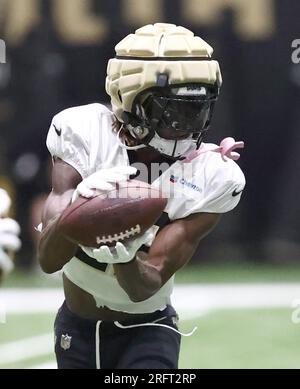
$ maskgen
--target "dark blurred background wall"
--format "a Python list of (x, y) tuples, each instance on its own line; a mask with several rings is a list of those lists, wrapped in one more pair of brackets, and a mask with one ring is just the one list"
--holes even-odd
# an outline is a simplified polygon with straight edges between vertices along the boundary
[(235, 211), (225, 217), (215, 232), (204, 241), (197, 256), (202, 260), (218, 259), (264, 261), (299, 261), (299, 245), (300, 215), (298, 201), (300, 197), (299, 168), (300, 134), (300, 65), (292, 62), (292, 42), (300, 37), (300, 0), (83, 0), (0, 0), (0, 38), (5, 40), (7, 47), (7, 64), (0, 64), (0, 130), (1, 152), (0, 179), (15, 194), (17, 218), (22, 222), (24, 246), (18, 263), (29, 264), (33, 257), (33, 244), (35, 233), (31, 227), (39, 220), (40, 205), (50, 188), (49, 174), (50, 160), (44, 143), (52, 116), (66, 107), (98, 101), (109, 103), (104, 87), (107, 61), (114, 55), (114, 46), (126, 35), (142, 25), (155, 22), (170, 22), (188, 27), (209, 42), (215, 49), (215, 58), (220, 61), (224, 84), (208, 140), (218, 142), (225, 136), (232, 136), (247, 143), (239, 163), (246, 175), (247, 187), (240, 205)]

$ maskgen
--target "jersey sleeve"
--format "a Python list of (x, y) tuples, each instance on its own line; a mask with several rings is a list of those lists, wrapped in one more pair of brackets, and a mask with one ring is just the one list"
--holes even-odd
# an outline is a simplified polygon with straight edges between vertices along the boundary
[(52, 157), (56, 157), (61, 159), (76, 169), (80, 174), (84, 178), (88, 176), (89, 154), (89, 139), (88, 135), (84, 130), (85, 127), (80, 113), (75, 107), (61, 112), (54, 117), (49, 130), (47, 140), (47, 147)]
[(238, 205), (246, 183), (244, 174), (236, 163), (228, 160), (226, 169), (216, 171), (214, 176), (208, 181), (208, 185), (205, 189), (205, 201), (201, 207), (201, 212), (214, 213), (220, 213), (220, 214), (228, 212), (234, 209)]
[(245, 186), (245, 178), (243, 173), (239, 167), (234, 161), (230, 160), (226, 162), (222, 161), (220, 156), (216, 154), (211, 156), (209, 161), (192, 166), (194, 171), (187, 175), (183, 175), (181, 171), (175, 170), (174, 174), (170, 177), (166, 177), (164, 187), (171, 184), (174, 189), (173, 193), (169, 198), (166, 210), (171, 220), (174, 220), (187, 217), (193, 214), (200, 213), (217, 213), (222, 214), (230, 211), (236, 207), (240, 200)]

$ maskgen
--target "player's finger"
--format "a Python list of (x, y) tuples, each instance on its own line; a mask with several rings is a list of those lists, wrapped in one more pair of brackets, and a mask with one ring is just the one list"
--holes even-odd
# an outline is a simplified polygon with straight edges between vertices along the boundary
[(94, 191), (88, 188), (84, 183), (80, 183), (77, 188), (78, 193), (83, 197), (88, 198), (92, 198), (94, 195)]
[(94, 183), (92, 187), (95, 189), (102, 191), (110, 191), (114, 189), (114, 186), (108, 182), (104, 181), (100, 181), (99, 179), (99, 181)]
[(112, 173), (112, 175), (111, 173), (107, 179), (108, 182), (119, 182), (126, 181), (128, 180), (128, 176), (124, 174), (118, 173)]
[(236, 152), (231, 152), (230, 155), (231, 159), (237, 161), (235, 160), (239, 160), (240, 156), (240, 154)]
[(147, 232), (146, 230), (145, 237), (145, 242), (152, 242), (155, 236), (155, 234), (152, 230), (148, 230)]
[(118, 166), (116, 167), (111, 169), (111, 170), (121, 174), (127, 175), (127, 176), (131, 175), (135, 175), (137, 173), (137, 169), (131, 166)]
[(130, 255), (126, 248), (121, 242), (117, 242), (115, 247), (117, 252), (118, 259), (123, 260), (121, 261), (128, 260), (130, 256)]
[(93, 255), (97, 260), (98, 261), (103, 261), (101, 262), (110, 261), (113, 257), (113, 256), (108, 246), (102, 246), (98, 249), (94, 249), (93, 251)]

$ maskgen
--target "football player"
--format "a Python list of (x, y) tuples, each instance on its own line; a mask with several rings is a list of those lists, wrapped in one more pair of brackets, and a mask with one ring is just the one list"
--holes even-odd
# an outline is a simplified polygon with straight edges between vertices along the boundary
[[(177, 368), (181, 336), (176, 325), (176, 313), (170, 301), (175, 273), (189, 261), (201, 241), (217, 224), (221, 215), (233, 209), (238, 203), (245, 184), (244, 174), (234, 161), (239, 155), (233, 151), (238, 145), (229, 137), (219, 146), (203, 143), (203, 138), (209, 126), (222, 81), (218, 62), (212, 59), (213, 49), (203, 40), (187, 29), (170, 24), (156, 24), (146, 26), (129, 35), (116, 46), (116, 57), (109, 61), (106, 88), (112, 103), (112, 112), (101, 104), (95, 104), (67, 109), (54, 117), (47, 139), (47, 146), (53, 158), (53, 189), (45, 205), (39, 249), (39, 260), (43, 270), (49, 274), (63, 269), (65, 301), (56, 318), (55, 327), (56, 342), (55, 349), (59, 368)], [(117, 182), (126, 181), (137, 174), (136, 166), (146, 166), (150, 171), (153, 165), (163, 163), (169, 167), (151, 183), (164, 191), (171, 188), (167, 206), (160, 220), (142, 236), (128, 242), (118, 242), (113, 248), (105, 246), (98, 248), (80, 247), (63, 237), (55, 227), (63, 210), (80, 195), (89, 198), (93, 196), (95, 189), (104, 192), (111, 190)]]
[(20, 230), (19, 224), (14, 220), (8, 217), (8, 213), (11, 205), (11, 201), (6, 191), (0, 188), (0, 283), (4, 277), (13, 270), (13, 253), (19, 250), (21, 246), (21, 242), (19, 238)]

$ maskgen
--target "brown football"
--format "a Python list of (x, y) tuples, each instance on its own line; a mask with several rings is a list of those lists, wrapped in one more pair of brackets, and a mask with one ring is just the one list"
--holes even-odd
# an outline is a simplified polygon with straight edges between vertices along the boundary
[(160, 217), (167, 204), (167, 200), (158, 189), (152, 188), (149, 184), (135, 180), (129, 181), (117, 184), (114, 190), (104, 193), (95, 192), (95, 196), (89, 199), (80, 197), (63, 212), (58, 222), (57, 228), (65, 237), (74, 242), (81, 245), (91, 247), (99, 247), (102, 245), (114, 246), (118, 241), (125, 242), (129, 239), (133, 239), (141, 235), (154, 224)]

